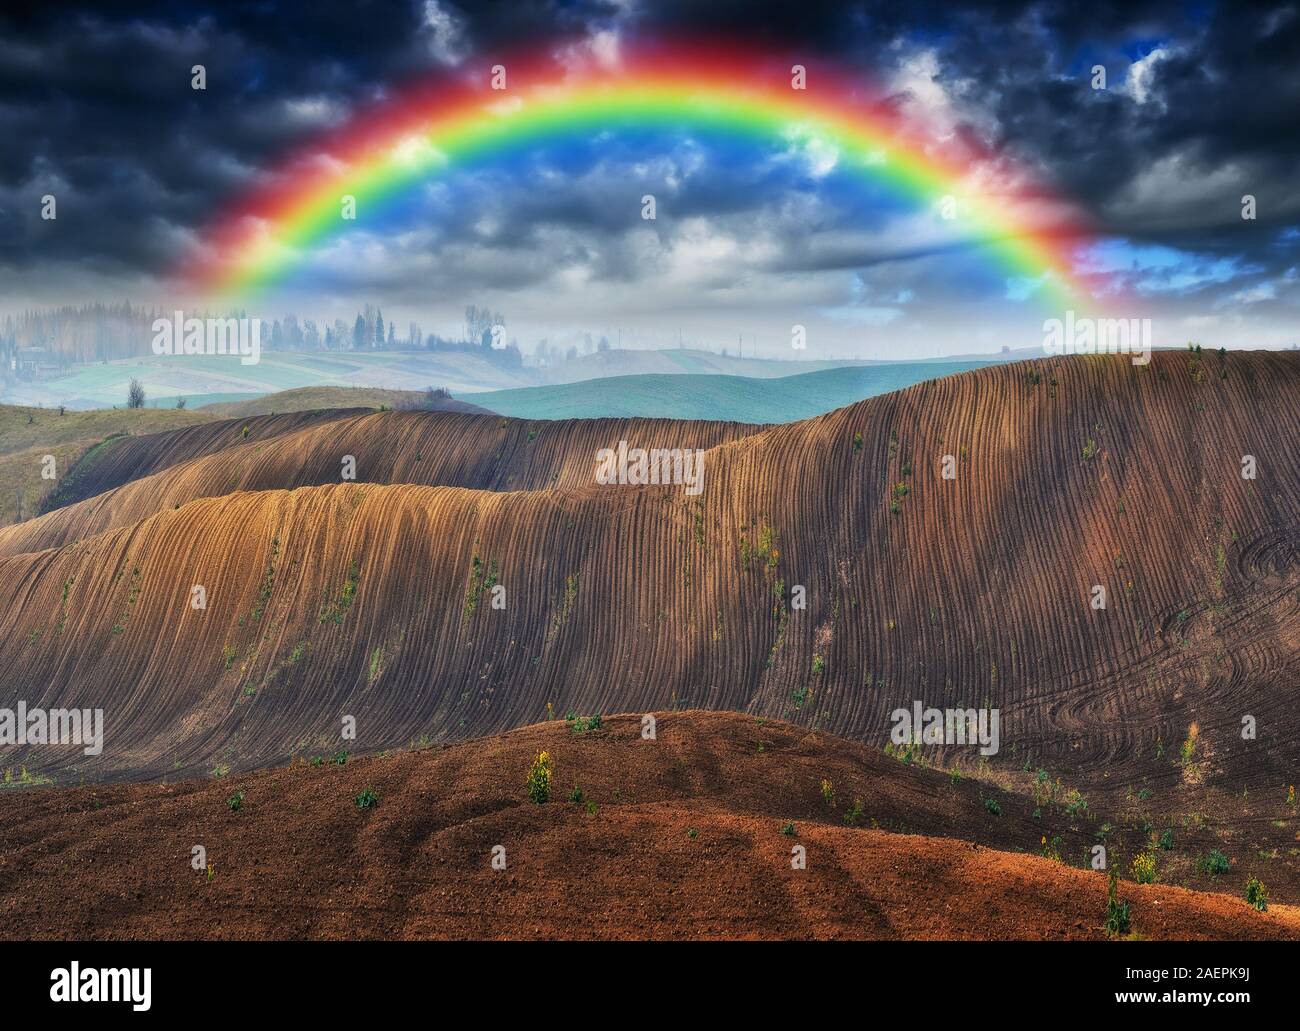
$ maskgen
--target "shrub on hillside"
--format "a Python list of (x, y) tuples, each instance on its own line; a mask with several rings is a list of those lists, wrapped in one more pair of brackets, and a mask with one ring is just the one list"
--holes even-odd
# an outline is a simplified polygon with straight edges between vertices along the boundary
[(534, 803), (541, 804), (545, 803), (549, 800), (552, 777), (552, 760), (548, 752), (543, 749), (530, 766), (526, 784), (529, 797)]

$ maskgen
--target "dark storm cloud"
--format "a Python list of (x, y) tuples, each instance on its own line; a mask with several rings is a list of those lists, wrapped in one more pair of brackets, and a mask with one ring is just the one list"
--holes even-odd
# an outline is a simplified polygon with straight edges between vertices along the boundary
[[(627, 39), (687, 32), (756, 39), (790, 52), (831, 55), (874, 75), (921, 51), (933, 55), (934, 81), (954, 99), (955, 128), (1036, 167), (1108, 234), (1212, 256), (1240, 255), (1260, 280), (1283, 276), (1296, 262), (1296, 243), (1278, 234), (1300, 220), (1300, 18), (1294, 6), (1196, 6), (1183, 3), (989, 3), (963, 11), (943, 2), (757, 4), (751, 0), (636, 2), (330, 2), (306, 5), (178, 3), (32, 9), (0, 16), (0, 268), (28, 271), (72, 266), (118, 277), (125, 283), (165, 271), (197, 228), (275, 157), (410, 76), (524, 45), (607, 29)], [(462, 215), (432, 233), (441, 246), (526, 251), (529, 242), (568, 234), (560, 259), (589, 264), (611, 278), (635, 274), (625, 245), (614, 241), (594, 252), (590, 238), (622, 232), (622, 218), (609, 196), (621, 188), (616, 160), (605, 178), (593, 170), (578, 190), (497, 192), (496, 221)], [(682, 188), (683, 211), (770, 220), (786, 184), (750, 182), (746, 191), (721, 175)], [(796, 226), (768, 228), (769, 237), (786, 233), (791, 268), (842, 267), (871, 257), (799, 243)], [(61, 216), (55, 224), (39, 220), (39, 197), (56, 194)], [(1238, 199), (1248, 191), (1259, 198), (1259, 219), (1243, 224)], [(207, 66), (208, 91), (189, 90), (190, 67)], [(1087, 88), (1092, 65), (1107, 67), (1108, 90)], [(1144, 58), (1138, 83), (1130, 68)], [(508, 263), (525, 276), (529, 262)]]

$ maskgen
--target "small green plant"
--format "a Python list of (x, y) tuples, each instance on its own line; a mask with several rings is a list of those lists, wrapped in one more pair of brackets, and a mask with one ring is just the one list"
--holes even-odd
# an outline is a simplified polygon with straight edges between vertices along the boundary
[(860, 432), (855, 432), (853, 439), (853, 450), (855, 454), (862, 450), (863, 443), (863, 439)]
[(1001, 808), (996, 799), (990, 797), (984, 800), (984, 806), (987, 811), (993, 815), (997, 816), (1001, 815)]
[(1171, 829), (1166, 829), (1160, 836), (1157, 844), (1159, 849), (1166, 851), (1172, 850), (1174, 843), (1174, 837)]
[(829, 779), (823, 778), (820, 785), (823, 798), (828, 807), (833, 807), (835, 799), (833, 784)]
[(1082, 454), (1085, 460), (1090, 460), (1095, 457), (1098, 452), (1098, 448), (1094, 439), (1089, 438), (1083, 448)]
[(1267, 912), (1267, 891), (1265, 885), (1252, 875), (1246, 884), (1244, 897), (1247, 902), (1260, 912)]
[(569, 574), (565, 580), (565, 587), (560, 610), (554, 616), (547, 637), (548, 641), (553, 640), (565, 626), (578, 596), (579, 584), (579, 574)]
[(912, 765), (921, 761), (921, 746), (914, 740), (909, 740), (906, 744), (896, 746), (891, 742), (886, 744), (884, 752), (906, 765)]
[(795, 836), (797, 832), (794, 822), (786, 822), (781, 828), (780, 833), (787, 836)]
[(856, 826), (861, 817), (863, 809), (862, 799), (855, 798), (853, 806), (847, 810), (844, 815), (844, 820), (847, 826)]
[(553, 766), (549, 752), (542, 750), (529, 767), (528, 775), (526, 784), (529, 797), (534, 803), (541, 804), (549, 801)]
[(335, 754), (333, 760), (336, 765), (342, 765), (346, 764), (349, 754), (347, 750), (341, 750)]
[(1199, 859), (1197, 865), (1199, 869), (1212, 876), (1218, 876), (1228, 872), (1230, 865), (1229, 861), (1225, 854), (1219, 850), (1215, 849)]
[(1078, 817), (1086, 813), (1088, 806), (1086, 798), (1076, 789), (1072, 789), (1063, 799), (1065, 811), (1071, 817)]
[(492, 560), (489, 564), (485, 564), (478, 554), (472, 554), (471, 569), (464, 600), (464, 615), (466, 619), (473, 615), (478, 605), (481, 596), (485, 591), (490, 594), (498, 582), (499, 574), (496, 561)]
[(26, 766), (21, 766), (19, 774), (15, 776), (12, 768), (6, 768), (2, 779), (3, 785), (7, 787), (20, 786), (31, 786), (48, 785), (53, 782), (50, 778), (37, 774), (32, 774)]
[(379, 799), (372, 789), (366, 788), (363, 792), (356, 796), (354, 801), (357, 808), (362, 810), (374, 807), (378, 803)]
[(1118, 874), (1113, 868), (1108, 875), (1107, 904), (1107, 917), (1104, 925), (1107, 932), (1112, 938), (1128, 934), (1130, 930), (1130, 903), (1120, 900), (1118, 894)]
[(584, 798), (581, 788), (575, 785), (569, 794), (568, 798), (571, 803), (580, 804), (583, 802)]
[(687, 830), (687, 836), (693, 840), (697, 838), (698, 833), (697, 829), (692, 827)]
[(336, 599), (325, 606), (320, 612), (319, 619), (321, 623), (329, 622), (338, 625), (342, 624), (347, 610), (355, 599), (360, 581), (358, 561), (354, 560), (350, 565), (343, 585)]
[(241, 809), (244, 801), (245, 795), (243, 791), (239, 789), (235, 794), (228, 798), (226, 803), (229, 809), (236, 812)]
[(601, 729), (603, 723), (601, 715), (597, 714), (587, 717), (581, 717), (571, 714), (565, 718), (570, 724), (572, 732), (576, 734), (581, 734)]
[(811, 670), (813, 675), (820, 675), (825, 672), (826, 664), (825, 658), (821, 655), (815, 655), (813, 659)]

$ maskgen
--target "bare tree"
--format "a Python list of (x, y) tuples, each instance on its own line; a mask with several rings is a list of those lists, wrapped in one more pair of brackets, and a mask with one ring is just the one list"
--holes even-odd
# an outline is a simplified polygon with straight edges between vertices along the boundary
[(133, 409), (139, 409), (144, 407), (145, 401), (145, 391), (138, 379), (133, 378), (130, 382), (128, 392), (127, 407)]

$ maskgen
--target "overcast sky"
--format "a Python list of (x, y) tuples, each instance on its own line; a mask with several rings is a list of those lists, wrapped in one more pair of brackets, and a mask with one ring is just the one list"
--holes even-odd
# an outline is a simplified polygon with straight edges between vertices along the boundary
[[(1300, 13), (1296, 4), (992, 3), (963, 14), (947, 3), (609, 2), (460, 3), (444, 0), (399, 3), (317, 0), (310, 4), (116, 4), (111, 13), (35, 4), (27, 14), (0, 14), (0, 310), (97, 300), (174, 304), (168, 279), (204, 224), (288, 152), (319, 137), (411, 77), (471, 69), (507, 47), (585, 45), (613, 55), (640, 39), (709, 33), (838, 59), (884, 88), (899, 109), (942, 134), (963, 134), (1042, 177), (1098, 230), (1076, 260), (1130, 291), (1161, 342), (1280, 348), (1300, 337)], [(257, 315), (349, 320), (363, 302), (380, 303), (387, 319), (451, 335), (470, 302), (500, 311), (526, 353), (540, 335), (563, 344), (588, 331), (634, 347), (690, 343), (790, 358), (790, 325), (808, 326), (808, 356), (912, 357), (1038, 345), (1045, 311), (1031, 284), (1010, 280), (977, 243), (956, 245), (934, 232), (934, 212), (859, 181), (815, 149), (739, 144), (664, 131), (543, 147), (512, 167), (462, 171), (413, 195), (386, 226), (337, 238), (313, 260), (317, 274), (258, 301)], [(627, 197), (655, 191), (661, 208), (653, 225), (627, 216)], [(208, 68), (208, 90), (190, 90), (189, 67)], [(42, 221), (40, 197), (58, 197), (58, 220)], [(1092, 67), (1106, 66), (1107, 90), (1091, 89)], [(1256, 197), (1257, 218), (1242, 219), (1242, 195)]]

